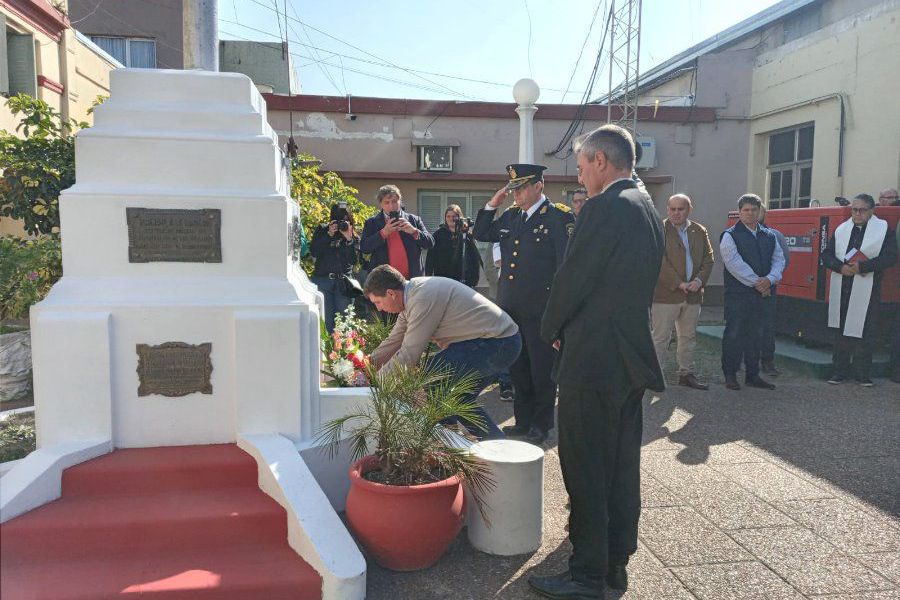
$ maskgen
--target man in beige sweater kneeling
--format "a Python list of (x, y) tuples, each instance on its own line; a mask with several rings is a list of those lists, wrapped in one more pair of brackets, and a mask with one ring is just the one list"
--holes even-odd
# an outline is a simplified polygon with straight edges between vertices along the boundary
[[(442, 350), (428, 360), (429, 366), (446, 367), (459, 374), (472, 373), (478, 377), (475, 391), (468, 400), (474, 403), (482, 390), (515, 361), (521, 349), (521, 341), (518, 328), (510, 316), (487, 298), (460, 282), (442, 277), (416, 277), (407, 281), (399, 271), (388, 265), (382, 265), (372, 270), (365, 282), (365, 294), (380, 311), (399, 314), (390, 334), (370, 356), (374, 364), (382, 373), (398, 365), (412, 366), (418, 363), (429, 342), (434, 341)], [(474, 436), (481, 438), (503, 438), (503, 433), (482, 408), (477, 408), (486, 425), (484, 430), (462, 419), (458, 419)]]

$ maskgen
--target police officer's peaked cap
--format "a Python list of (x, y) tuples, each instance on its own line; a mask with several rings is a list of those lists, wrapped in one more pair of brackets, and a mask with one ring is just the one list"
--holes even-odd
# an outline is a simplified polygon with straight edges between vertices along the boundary
[(506, 167), (509, 178), (507, 185), (507, 189), (512, 190), (527, 184), (543, 181), (543, 172), (547, 167), (539, 165), (529, 164), (511, 164)]

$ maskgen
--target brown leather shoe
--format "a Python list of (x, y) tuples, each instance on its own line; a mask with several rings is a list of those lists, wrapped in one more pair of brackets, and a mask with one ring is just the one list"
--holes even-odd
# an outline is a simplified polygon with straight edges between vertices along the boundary
[(741, 387), (737, 379), (736, 375), (726, 375), (725, 380), (725, 387), (731, 390), (740, 390)]
[(688, 373), (679, 377), (679, 385), (699, 390), (708, 390), (709, 388), (708, 384), (700, 382), (693, 373)]

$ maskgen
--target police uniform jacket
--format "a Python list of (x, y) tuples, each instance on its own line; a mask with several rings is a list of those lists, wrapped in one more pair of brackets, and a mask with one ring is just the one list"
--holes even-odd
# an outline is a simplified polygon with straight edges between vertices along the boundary
[(665, 248), (665, 239), (662, 223), (648, 194), (639, 190), (632, 180), (615, 181), (603, 194), (588, 199), (581, 211), (563, 263), (555, 276), (541, 327), (541, 336), (546, 342), (562, 341), (554, 366), (554, 379), (557, 383), (577, 387), (606, 390), (664, 389), (664, 382), (651, 337), (649, 312)]
[(500, 243), (501, 252), (501, 271), (498, 286), (498, 304), (518, 322), (525, 320), (540, 320), (549, 295), (553, 276), (563, 260), (570, 233), (574, 228), (574, 216), (545, 199), (526, 222), (522, 219), (524, 212), (517, 207), (509, 208), (495, 220), (495, 211), (483, 209), (478, 212), (474, 227), (475, 239), (482, 242)]

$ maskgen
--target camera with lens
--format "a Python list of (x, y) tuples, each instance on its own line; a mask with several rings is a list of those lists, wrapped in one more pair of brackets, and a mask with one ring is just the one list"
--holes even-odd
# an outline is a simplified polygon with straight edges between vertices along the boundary
[(344, 232), (348, 231), (350, 227), (350, 223), (346, 220), (341, 220), (337, 221), (339, 231)]
[(473, 225), (472, 219), (468, 218), (462, 218), (457, 215), (453, 218), (454, 226), (454, 230), (457, 232), (466, 233)]
[(395, 220), (400, 218), (400, 213), (399, 209), (394, 211), (390, 211), (387, 215), (391, 218), (389, 219)]

